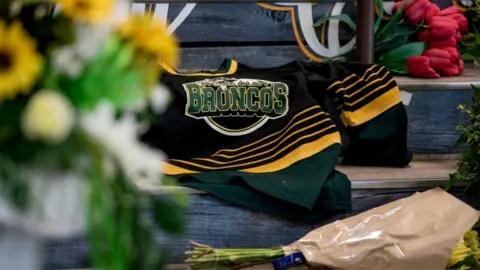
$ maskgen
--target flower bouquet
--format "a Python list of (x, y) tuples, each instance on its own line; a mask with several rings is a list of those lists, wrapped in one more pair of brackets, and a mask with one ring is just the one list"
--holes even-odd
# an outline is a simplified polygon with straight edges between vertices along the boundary
[(469, 229), (478, 221), (480, 213), (441, 189), (436, 188), (372, 209), (354, 216), (325, 225), (310, 232), (290, 245), (271, 248), (243, 249), (228, 248), (223, 249), (195, 243), (193, 249), (186, 252), (187, 256), (186, 262), (196, 269), (239, 269), (257, 264), (272, 263), (276, 270), (283, 270), (293, 265), (305, 263), (315, 268), (324, 269), (359, 270), (412, 270), (423, 269), (434, 270), (455, 269), (480, 269), (480, 254), (478, 234)]
[[(375, 63), (384, 66), (389, 70), (397, 74), (423, 78), (434, 78), (457, 76), (462, 74), (464, 67), (464, 63), (457, 47), (469, 29), (469, 24), (461, 9), (455, 6), (441, 10), (438, 5), (428, 0), (400, 0), (392, 8), (392, 17), (383, 20), (384, 11), (383, 0), (376, 0), (377, 17), (374, 27), (374, 45)], [(354, 30), (356, 26), (353, 20), (345, 14), (322, 17), (314, 25), (320, 27), (328, 20), (340, 20)], [(354, 47), (343, 55), (339, 59), (355, 60)]]
[[(171, 198), (157, 199), (141, 197), (131, 179), (138, 179), (158, 183), (162, 180), (160, 164), (165, 157), (162, 152), (150, 148), (139, 141), (137, 136), (144, 124), (145, 112), (161, 112), (167, 104), (167, 92), (157, 81), (160, 74), (159, 62), (175, 66), (179, 50), (175, 39), (166, 33), (166, 26), (148, 16), (130, 15), (131, 2), (124, 0), (60, 0), (56, 1), (22, 0), (1, 0), (0, 5), (0, 261), (5, 269), (23, 270), (41, 268), (40, 262), (31, 260), (36, 254), (25, 254), (28, 250), (21, 246), (12, 257), (10, 243), (23, 243), (27, 246), (36, 246), (42, 237), (58, 237), (71, 236), (87, 231), (91, 239), (91, 252), (94, 266), (103, 269), (159, 269), (163, 262), (162, 254), (155, 246), (150, 220), (142, 216), (143, 208), (153, 203), (154, 221), (169, 232), (178, 233), (182, 231), (181, 221), (184, 198), (180, 193)], [(59, 12), (52, 16), (56, 4)], [(43, 252), (38, 249), (31, 250), (37, 254)]]

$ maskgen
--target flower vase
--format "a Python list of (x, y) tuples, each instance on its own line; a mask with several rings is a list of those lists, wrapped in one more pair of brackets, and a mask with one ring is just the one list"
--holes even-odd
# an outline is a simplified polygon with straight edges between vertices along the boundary
[(30, 197), (27, 210), (19, 210), (3, 197), (0, 197), (0, 269), (29, 270), (42, 270), (42, 256), (43, 250), (42, 243), (44, 238), (57, 238), (77, 236), (83, 232), (85, 227), (85, 196), (88, 190), (88, 181), (79, 174), (68, 172), (47, 171), (30, 168), (24, 168), (25, 179), (29, 179)]
[(42, 264), (43, 250), (41, 237), (34, 234), (10, 227), (0, 227), (0, 255), (1, 269), (30, 270), (42, 270)]

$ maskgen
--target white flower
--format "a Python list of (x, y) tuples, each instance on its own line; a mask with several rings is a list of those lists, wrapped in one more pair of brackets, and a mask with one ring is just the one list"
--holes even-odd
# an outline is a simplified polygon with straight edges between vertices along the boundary
[(127, 20), (131, 12), (132, 5), (132, 1), (130, 0), (117, 0), (112, 10), (110, 17), (108, 18), (108, 22), (114, 25), (117, 25)]
[(82, 175), (74, 172), (65, 172), (49, 171), (28, 167), (22, 170), (24, 178), (28, 181), (30, 189), (30, 202), (28, 210), (24, 213), (13, 207), (4, 197), (0, 196), (0, 226), (10, 226), (28, 231), (44, 237), (65, 237), (78, 235), (84, 231), (85, 227), (85, 209), (89, 183)]
[(68, 75), (73, 78), (77, 78), (83, 70), (85, 64), (78, 56), (74, 47), (70, 46), (65, 46), (55, 49), (51, 56), (51, 62), (54, 69)]
[(115, 111), (113, 105), (106, 101), (102, 101), (94, 111), (81, 115), (80, 120), (82, 126), (89, 134), (109, 151), (120, 163), (124, 171), (131, 179), (146, 178), (150, 182), (159, 184), (161, 181), (161, 165), (165, 158), (164, 154), (160, 151), (155, 150), (141, 143), (137, 138), (137, 134), (138, 126), (134, 119), (133, 115), (129, 114), (120, 119), (115, 119)]
[(22, 130), (25, 136), (32, 140), (38, 140), (54, 144), (62, 141), (69, 135), (73, 125), (74, 119), (74, 108), (68, 99), (60, 93), (52, 90), (41, 90), (33, 95), (27, 104), (22, 114), (21, 123)]
[(103, 24), (97, 24), (93, 25), (89, 24), (80, 24), (80, 23), (75, 26), (76, 39), (75, 43), (71, 45), (76, 55), (85, 63), (87, 63), (100, 52), (101, 49), (104, 48), (107, 42), (110, 37), (113, 30), (113, 26), (107, 23)]
[(78, 77), (87, 63), (88, 63), (103, 49), (115, 30), (116, 25), (126, 20), (130, 14), (131, 2), (130, 0), (119, 0), (114, 3), (113, 11), (108, 19), (97, 24), (79, 23), (75, 24), (75, 41), (73, 44), (61, 47), (55, 50), (52, 54), (52, 58), (51, 60), (54, 68), (58, 71), (66, 74), (74, 78)]
[(170, 92), (164, 85), (160, 84), (156, 86), (156, 87), (152, 93), (151, 98), (151, 102), (152, 108), (156, 114), (160, 114), (164, 112), (168, 106), (170, 99)]
[(90, 61), (93, 57), (97, 55), (104, 46), (115, 30), (116, 26), (127, 19), (130, 13), (132, 2), (129, 0), (116, 0), (110, 15), (106, 20), (96, 24), (77, 24), (75, 28), (76, 30), (76, 41), (73, 45), (77, 55), (85, 62)]

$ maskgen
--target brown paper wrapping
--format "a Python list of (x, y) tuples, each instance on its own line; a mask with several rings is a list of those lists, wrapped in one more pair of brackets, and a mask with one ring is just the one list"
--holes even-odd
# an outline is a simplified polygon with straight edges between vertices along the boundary
[(299, 240), (284, 249), (286, 254), (299, 251), (303, 253), (309, 265), (316, 267), (325, 267), (333, 269), (354, 270), (444, 270), (454, 247), (464, 233), (472, 227), (479, 218), (479, 214), (476, 210), (439, 188), (435, 188), (373, 209), (352, 217), (323, 226), (309, 233)]

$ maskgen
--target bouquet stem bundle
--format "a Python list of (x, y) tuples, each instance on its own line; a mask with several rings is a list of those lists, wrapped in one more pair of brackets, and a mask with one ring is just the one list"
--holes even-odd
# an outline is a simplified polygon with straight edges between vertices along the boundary
[(218, 249), (207, 245), (200, 244), (192, 241), (193, 249), (184, 253), (189, 257), (184, 261), (195, 269), (221, 269), (225, 268), (230, 269), (236, 269), (254, 265), (267, 263), (279, 258), (284, 257), (284, 253), (283, 249), (279, 247), (275, 248), (241, 248), (237, 249), (231, 248), (222, 248)]
[[(192, 241), (193, 249), (184, 253), (189, 257), (184, 261), (194, 269), (216, 269), (214, 270), (226, 269), (230, 270), (243, 268), (255, 265), (269, 263), (277, 259), (285, 256), (283, 249), (279, 247), (275, 248), (214, 248), (210, 246), (201, 244)], [(468, 230), (454, 249), (448, 262), (447, 269), (459, 269), (463, 270), (480, 268), (480, 243), (478, 233), (472, 230)]]

